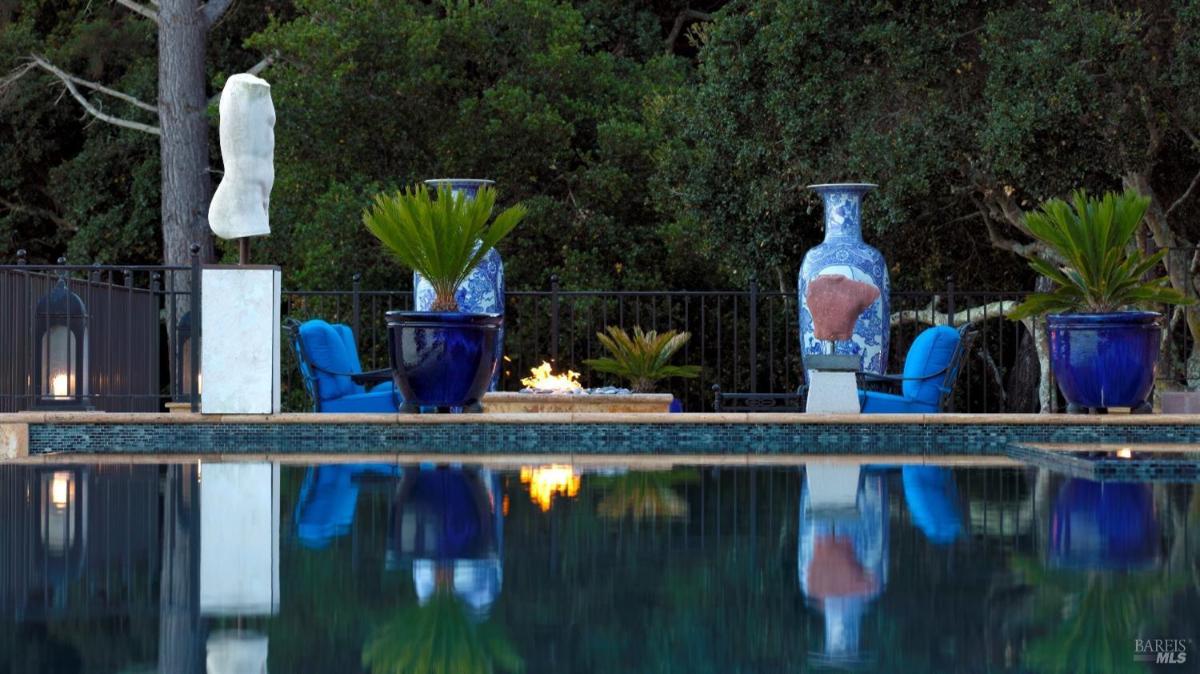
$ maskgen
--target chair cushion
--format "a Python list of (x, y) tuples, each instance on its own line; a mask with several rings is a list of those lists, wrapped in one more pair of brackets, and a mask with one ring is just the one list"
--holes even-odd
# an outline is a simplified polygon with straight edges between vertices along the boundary
[(373, 412), (394, 413), (398, 411), (398, 397), (390, 390), (353, 394), (330, 400), (323, 400), (321, 406), (321, 413), (354, 413)]
[[(322, 402), (350, 395), (363, 393), (362, 387), (356, 384), (347, 376), (331, 375), (321, 370), (351, 373), (362, 372), (354, 345), (352, 334), (346, 326), (334, 326), (319, 318), (305, 322), (300, 328), (301, 341), (306, 355), (314, 367), (312, 373), (317, 380), (319, 396)], [(346, 328), (344, 333), (337, 328)], [(349, 349), (346, 343), (348, 335)]]
[(862, 413), (935, 413), (939, 411), (936, 401), (932, 404), (898, 395), (881, 392), (860, 390), (859, 395)]
[(936, 409), (939, 403), (945, 378), (944, 374), (930, 378), (925, 378), (946, 368), (954, 356), (960, 340), (958, 331), (946, 326), (937, 326), (923, 331), (914, 341), (907, 353), (903, 374), (904, 380), (902, 388), (904, 397), (933, 405)]

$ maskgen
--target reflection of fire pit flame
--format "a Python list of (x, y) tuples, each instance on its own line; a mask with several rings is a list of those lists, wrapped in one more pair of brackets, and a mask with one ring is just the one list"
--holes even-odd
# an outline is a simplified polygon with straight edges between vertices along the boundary
[(575, 497), (579, 490), (581, 482), (581, 476), (568, 465), (549, 465), (536, 467), (526, 466), (522, 467), (520, 471), (520, 482), (528, 486), (531, 499), (545, 512), (549, 510), (556, 496), (571, 498)]
[(531, 376), (521, 380), (522, 385), (533, 392), (557, 393), (587, 393), (578, 381), (580, 373), (568, 370), (565, 374), (554, 374), (550, 362), (544, 362), (539, 366), (531, 370)]

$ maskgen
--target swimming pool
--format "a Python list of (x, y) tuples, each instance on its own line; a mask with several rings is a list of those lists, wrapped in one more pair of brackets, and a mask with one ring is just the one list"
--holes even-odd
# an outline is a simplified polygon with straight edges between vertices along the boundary
[(782, 672), (832, 668), (887, 672), (1139, 671), (1150, 639), (1187, 663), (1165, 671), (1191, 671), (1200, 624), (1200, 487), (1193, 483), (1095, 480), (1032, 465), (941, 465), (840, 459), (793, 465), (731, 465), (727, 457), (695, 465), (605, 465), (602, 459), (574, 465), (498, 460), (484, 465), (380, 463), (45, 463), (0, 466), (0, 672), (242, 672), (266, 662), (272, 672), (438, 671), (433, 665), (450, 663), (446, 671), (607, 672)]

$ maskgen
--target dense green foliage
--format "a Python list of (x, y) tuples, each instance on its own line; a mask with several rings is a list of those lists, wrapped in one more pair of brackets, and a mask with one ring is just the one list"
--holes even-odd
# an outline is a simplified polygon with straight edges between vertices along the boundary
[(1181, 293), (1169, 287), (1166, 277), (1147, 278), (1160, 264), (1167, 251), (1163, 249), (1151, 255), (1143, 255), (1132, 243), (1150, 203), (1149, 199), (1130, 190), (1120, 196), (1110, 191), (1100, 198), (1090, 197), (1082, 190), (1074, 193), (1070, 202), (1054, 199), (1042, 204), (1038, 210), (1026, 214), (1025, 223), (1035, 238), (1046, 245), (1055, 255), (1055, 259), (1033, 258), (1030, 263), (1033, 269), (1050, 279), (1056, 286), (1052, 292), (1033, 294), (1008, 317), (1014, 320), (1041, 313), (1086, 312), (1100, 313), (1118, 311), (1128, 307), (1152, 307), (1159, 304), (1180, 304), (1188, 301)]
[[(683, 80), (680, 62), (651, 52), (659, 26), (653, 17), (621, 16), (614, 2), (567, 3), (532, 0), (492, 3), (402, 3), (330, 0), (301, 0), (295, 21), (275, 23), (251, 41), (257, 49), (280, 51), (282, 61), (268, 73), (280, 119), (277, 128), (277, 180), (272, 198), (274, 258), (293, 261), (293, 283), (309, 287), (345, 287), (351, 270), (362, 270), (369, 286), (406, 286), (406, 278), (383, 260), (356, 217), (370, 193), (430, 177), (483, 177), (496, 180), (503, 202), (524, 201), (530, 213), (519, 234), (502, 248), (510, 287), (540, 286), (554, 270), (572, 285), (601, 286), (624, 282), (654, 284), (671, 279), (647, 190), (660, 133), (653, 121), (654, 101)], [(614, 16), (635, 20), (631, 26), (608, 24)], [(633, 30), (632, 36), (608, 31)]]
[[(159, 140), (154, 136), (101, 123), (87, 115), (52, 75), (34, 69), (10, 87), (0, 87), (0, 260), (11, 261), (17, 249), (28, 249), (32, 261), (46, 262), (63, 255), (76, 262), (144, 263), (161, 262)], [(66, 71), (153, 103), (156, 97), (156, 53), (154, 25), (115, 3), (80, 0), (0, 0), (0, 78), (25, 63), (30, 54), (39, 54)], [(246, 37), (264, 26), (270, 16), (291, 14), (288, 0), (265, 0), (253, 3), (236, 3), (215, 29), (209, 44), (209, 77), (218, 86), (226, 73), (245, 71), (261, 57), (241, 47)], [(111, 98), (92, 95), (91, 100), (106, 113), (152, 124), (150, 114)], [(214, 125), (212, 154), (214, 165), (220, 166)]]
[(424, 185), (419, 184), (394, 193), (377, 195), (362, 217), (367, 229), (403, 264), (429, 281), (434, 290), (433, 310), (457, 311), (456, 291), (499, 241), (511, 232), (527, 213), (521, 203), (510, 207), (491, 219), (496, 197), (495, 188), (483, 187), (473, 199), (464, 192), (455, 193), (447, 186), (438, 187), (436, 200)]
[[(820, 239), (821, 210), (806, 184), (845, 179), (876, 181), (882, 188), (866, 201), (867, 238), (885, 252), (896, 289), (938, 288), (950, 272), (971, 288), (1029, 288), (1034, 276), (1015, 258), (1040, 251), (1020, 219), (1021, 212), (1080, 186), (1096, 191), (1132, 186), (1152, 198), (1142, 249), (1187, 249), (1200, 236), (1200, 190), (1187, 191), (1200, 167), (1200, 113), (1191, 104), (1200, 94), (1200, 7), (1187, 0), (1145, 0), (1121, 5), (1087, 0), (909, 3), (766, 0), (624, 3), (613, 0), (523, 0), (419, 3), (364, 0), (276, 0), (237, 4), (209, 42), (211, 87), (273, 52), (279, 59), (266, 72), (278, 112), (273, 234), (256, 249), (256, 258), (284, 265), (289, 287), (344, 288), (361, 271), (366, 287), (403, 288), (410, 283), (361, 228), (358, 216), (372, 194), (431, 177), (488, 177), (497, 181), (503, 203), (526, 202), (529, 220), (502, 246), (510, 288), (539, 288), (556, 272), (565, 287), (696, 288), (742, 286), (752, 273), (772, 287), (790, 288), (804, 250)], [(141, 262), (158, 258), (157, 144), (153, 138), (87, 118), (52, 77), (41, 72), (0, 93), (0, 253), (28, 247), (41, 260), (69, 251), (72, 259)], [(42, 53), (72, 72), (151, 100), (154, 90), (154, 34), (147, 20), (109, 3), (1, 0), (0, 61), (16, 68), (29, 53)], [(1186, 276), (1190, 252), (1170, 253), (1165, 258), (1173, 288), (1193, 294)], [(664, 41), (684, 7), (714, 12), (712, 21), (686, 22), (669, 46)], [(97, 96), (109, 111), (137, 118), (137, 109)], [(1188, 329), (1200, 334), (1200, 316), (1189, 310)]]

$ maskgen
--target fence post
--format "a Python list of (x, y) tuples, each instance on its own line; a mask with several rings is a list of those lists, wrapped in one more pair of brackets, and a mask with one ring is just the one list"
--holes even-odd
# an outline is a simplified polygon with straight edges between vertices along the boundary
[(947, 288), (946, 293), (947, 309), (948, 323), (949, 327), (956, 327), (954, 324), (954, 316), (956, 312), (955, 295), (955, 282), (953, 274), (947, 277)]
[(550, 316), (551, 322), (550, 328), (551, 336), (551, 361), (557, 364), (559, 352), (559, 277), (555, 274), (550, 276), (551, 302)]
[(758, 311), (759, 287), (756, 276), (752, 276), (749, 285), (749, 314), (750, 318), (749, 341), (750, 392), (754, 393), (758, 392)]
[(362, 273), (355, 273), (352, 278), (352, 332), (354, 336), (356, 344), (360, 343), (360, 332), (361, 300), (360, 296)]
[(199, 412), (200, 380), (201, 367), (200, 358), (200, 341), (203, 337), (202, 331), (201, 300), (202, 269), (200, 255), (201, 247), (197, 242), (190, 245), (191, 263), (190, 303), (191, 323), (190, 345), (191, 355), (191, 391), (188, 392), (191, 405), (191, 411), (195, 413)]

